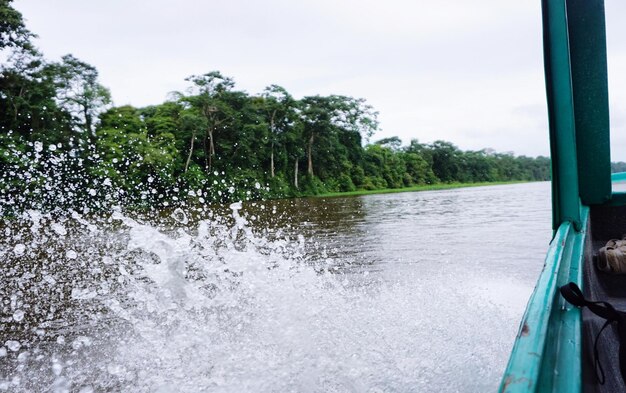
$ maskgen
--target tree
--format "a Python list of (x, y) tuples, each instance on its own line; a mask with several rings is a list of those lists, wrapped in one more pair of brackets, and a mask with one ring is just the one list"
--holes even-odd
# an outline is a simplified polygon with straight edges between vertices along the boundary
[[(304, 124), (304, 132), (307, 139), (306, 144), (308, 166), (307, 171), (310, 176), (314, 175), (313, 164), (313, 155), (314, 145), (319, 138), (330, 138), (341, 132), (354, 133), (362, 137), (369, 138), (378, 127), (377, 114), (372, 107), (366, 104), (364, 99), (355, 99), (351, 97), (332, 95), (325, 97), (319, 96), (305, 97), (302, 101), (302, 120)], [(331, 158), (331, 154), (327, 154), (325, 158)]]
[[(227, 124), (224, 124), (234, 116), (228, 105), (222, 99), (225, 94), (231, 91), (234, 86), (234, 82), (231, 78), (225, 77), (218, 71), (214, 71), (201, 75), (193, 75), (185, 79), (193, 83), (190, 96), (179, 95), (181, 100), (197, 110), (204, 120), (204, 126), (205, 136), (203, 139), (203, 143), (205, 154), (205, 169), (210, 172), (215, 154), (215, 134)], [(194, 151), (194, 143), (197, 136), (197, 130), (194, 129), (191, 137), (188, 157), (185, 166), (185, 172), (188, 168)]]
[(496, 163), (493, 156), (489, 154), (484, 150), (479, 151), (466, 151), (461, 154), (460, 165), (459, 181), (466, 182), (486, 182), (493, 181), (497, 178)]
[(154, 141), (162, 141), (169, 145), (171, 143), (176, 151), (174, 155), (175, 159), (172, 163), (174, 173), (177, 175), (183, 173), (183, 152), (185, 149), (185, 141), (182, 135), (182, 117), (183, 109), (179, 102), (169, 101), (159, 105), (146, 107), (138, 110), (139, 116), (143, 120), (147, 133), (147, 137)]
[(90, 138), (93, 136), (94, 128), (94, 124), (99, 114), (105, 110), (107, 105), (111, 103), (110, 91), (98, 82), (98, 73), (96, 68), (78, 59), (70, 54), (62, 56), (62, 62), (56, 64), (57, 99), (60, 105), (72, 114), (77, 131), (84, 133)]
[(13, 52), (6, 63), (0, 69), (0, 131), (10, 131), (29, 141), (38, 140), (58, 143), (65, 140), (69, 137), (68, 132), (71, 128), (70, 121), (71, 116), (56, 104), (56, 87), (54, 81), (54, 68), (47, 64), (39, 52), (18, 50)]
[(12, 0), (0, 0), (0, 50), (9, 47), (27, 49), (31, 49), (30, 39), (34, 36), (25, 26), (22, 15), (19, 11), (15, 10), (11, 5)]
[(390, 148), (391, 150), (395, 151), (399, 151), (401, 147), (402, 142), (399, 137), (395, 136), (391, 137), (385, 138), (375, 142), (375, 144)]
[[(166, 193), (164, 187), (173, 185), (175, 181), (174, 174), (174, 163), (178, 154), (173, 134), (166, 132), (151, 135), (140, 115), (140, 111), (130, 106), (123, 106), (117, 108), (113, 108), (102, 114), (100, 123), (96, 132), (97, 136), (96, 147), (101, 160), (95, 170), (97, 176), (108, 177), (116, 185), (125, 189), (132, 196), (142, 192), (142, 198), (147, 198), (151, 195)], [(160, 192), (155, 192), (158, 187)]]
[(400, 155), (405, 164), (406, 174), (411, 184), (406, 185), (419, 184), (432, 184), (437, 182), (438, 180), (432, 170), (432, 168), (426, 160), (419, 154), (411, 152), (402, 152)]
[(444, 182), (451, 182), (460, 180), (458, 177), (460, 168), (459, 156), (461, 152), (456, 146), (448, 142), (438, 140), (432, 143), (428, 148), (432, 158), (432, 169), (437, 178)]
[(265, 88), (262, 95), (264, 102), (265, 115), (269, 126), (270, 152), (270, 174), (272, 178), (275, 176), (275, 170), (274, 155), (275, 145), (282, 142), (285, 134), (293, 126), (296, 116), (295, 106), (296, 102), (290, 94), (283, 88), (277, 85), (272, 85)]

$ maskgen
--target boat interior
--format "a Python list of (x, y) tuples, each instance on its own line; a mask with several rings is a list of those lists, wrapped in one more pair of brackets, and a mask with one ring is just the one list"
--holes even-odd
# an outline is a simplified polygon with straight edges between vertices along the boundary
[[(605, 301), (610, 303), (618, 310), (622, 311), (626, 310), (626, 275), (611, 274), (599, 270), (596, 263), (600, 249), (611, 239), (622, 239), (626, 233), (626, 206), (599, 205), (591, 207), (584, 250), (583, 269), (583, 291), (587, 299), (598, 301)], [(626, 387), (620, 373), (619, 357), (618, 350), (620, 344), (616, 324), (609, 325), (598, 338), (598, 334), (606, 321), (588, 310), (584, 309), (582, 313), (582, 352), (583, 392), (626, 392)], [(602, 378), (596, 364), (596, 355), (604, 374), (605, 384), (600, 383)], [(598, 353), (594, 354), (594, 345), (597, 338)]]

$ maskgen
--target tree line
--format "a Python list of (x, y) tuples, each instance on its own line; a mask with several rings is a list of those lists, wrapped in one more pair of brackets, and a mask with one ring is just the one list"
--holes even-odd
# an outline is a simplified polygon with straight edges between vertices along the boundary
[[(81, 194), (85, 200), (115, 194), (133, 202), (168, 204), (192, 196), (207, 201), (225, 201), (251, 198), (307, 196), (328, 192), (394, 188), (439, 183), (549, 180), (549, 159), (545, 157), (532, 158), (489, 150), (463, 151), (449, 142), (420, 143), (416, 138), (404, 147), (397, 136), (371, 142), (371, 137), (378, 129), (377, 113), (365, 100), (341, 95), (294, 97), (280, 85), (270, 85), (257, 95), (237, 89), (233, 79), (215, 71), (187, 77), (187, 90), (171, 93), (165, 102), (147, 107), (112, 106), (110, 91), (99, 83), (97, 68), (71, 55), (63, 56), (60, 61), (49, 61), (32, 44), (33, 35), (25, 26), (20, 13), (11, 7), (11, 0), (0, 0), (0, 54), (7, 59), (0, 68), (0, 170), (4, 173), (1, 188), (4, 195), (10, 195), (15, 204), (28, 203), (28, 195), (44, 195), (36, 190), (43, 185), (69, 188), (76, 201)], [(26, 180), (5, 174), (18, 171), (31, 174)]]

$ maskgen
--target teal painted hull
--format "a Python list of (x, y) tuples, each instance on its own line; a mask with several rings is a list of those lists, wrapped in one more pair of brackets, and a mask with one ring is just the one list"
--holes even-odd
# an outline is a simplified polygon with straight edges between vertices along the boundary
[(626, 172), (621, 172), (617, 173), (613, 173), (611, 176), (612, 181), (615, 182), (625, 182), (626, 180)]
[[(501, 383), (499, 391), (508, 393), (519, 392), (582, 392), (581, 354), (581, 314), (580, 310), (567, 304), (557, 292), (559, 287), (569, 282), (574, 282), (582, 286), (582, 264), (587, 231), (576, 231), (571, 223), (565, 222), (558, 229), (550, 245), (545, 261), (544, 267), (522, 320), (510, 359)], [(582, 224), (586, 229), (589, 216), (589, 209), (585, 207), (581, 209)]]
[(593, 212), (616, 207), (622, 217), (626, 216), (626, 193), (613, 192), (612, 181), (626, 181), (626, 174), (610, 174), (610, 153), (608, 89), (604, 0), (542, 0), (544, 63), (548, 109), (552, 172), (552, 206), (554, 235), (547, 254), (544, 267), (523, 317), (499, 391), (504, 392), (553, 392), (580, 393), (584, 386), (583, 376), (583, 324), (581, 311), (567, 303), (557, 291), (560, 286), (573, 282), (583, 288), (583, 273), (593, 262), (590, 256), (592, 240), (600, 242), (623, 235), (604, 230), (595, 238), (597, 226), (619, 224), (618, 232), (626, 230), (626, 221), (619, 222), (606, 215), (597, 220)]

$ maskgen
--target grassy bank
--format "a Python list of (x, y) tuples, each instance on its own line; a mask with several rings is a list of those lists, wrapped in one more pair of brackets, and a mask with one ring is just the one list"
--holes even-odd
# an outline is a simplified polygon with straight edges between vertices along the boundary
[(316, 195), (313, 197), (331, 197), (356, 196), (374, 194), (396, 193), (405, 192), (428, 191), (472, 187), (488, 186), (499, 185), (512, 184), (525, 183), (525, 181), (508, 181), (504, 182), (490, 182), (468, 183), (441, 183), (429, 185), (422, 185), (404, 188), (388, 189), (366, 190), (361, 190), (345, 192), (333, 192)]

